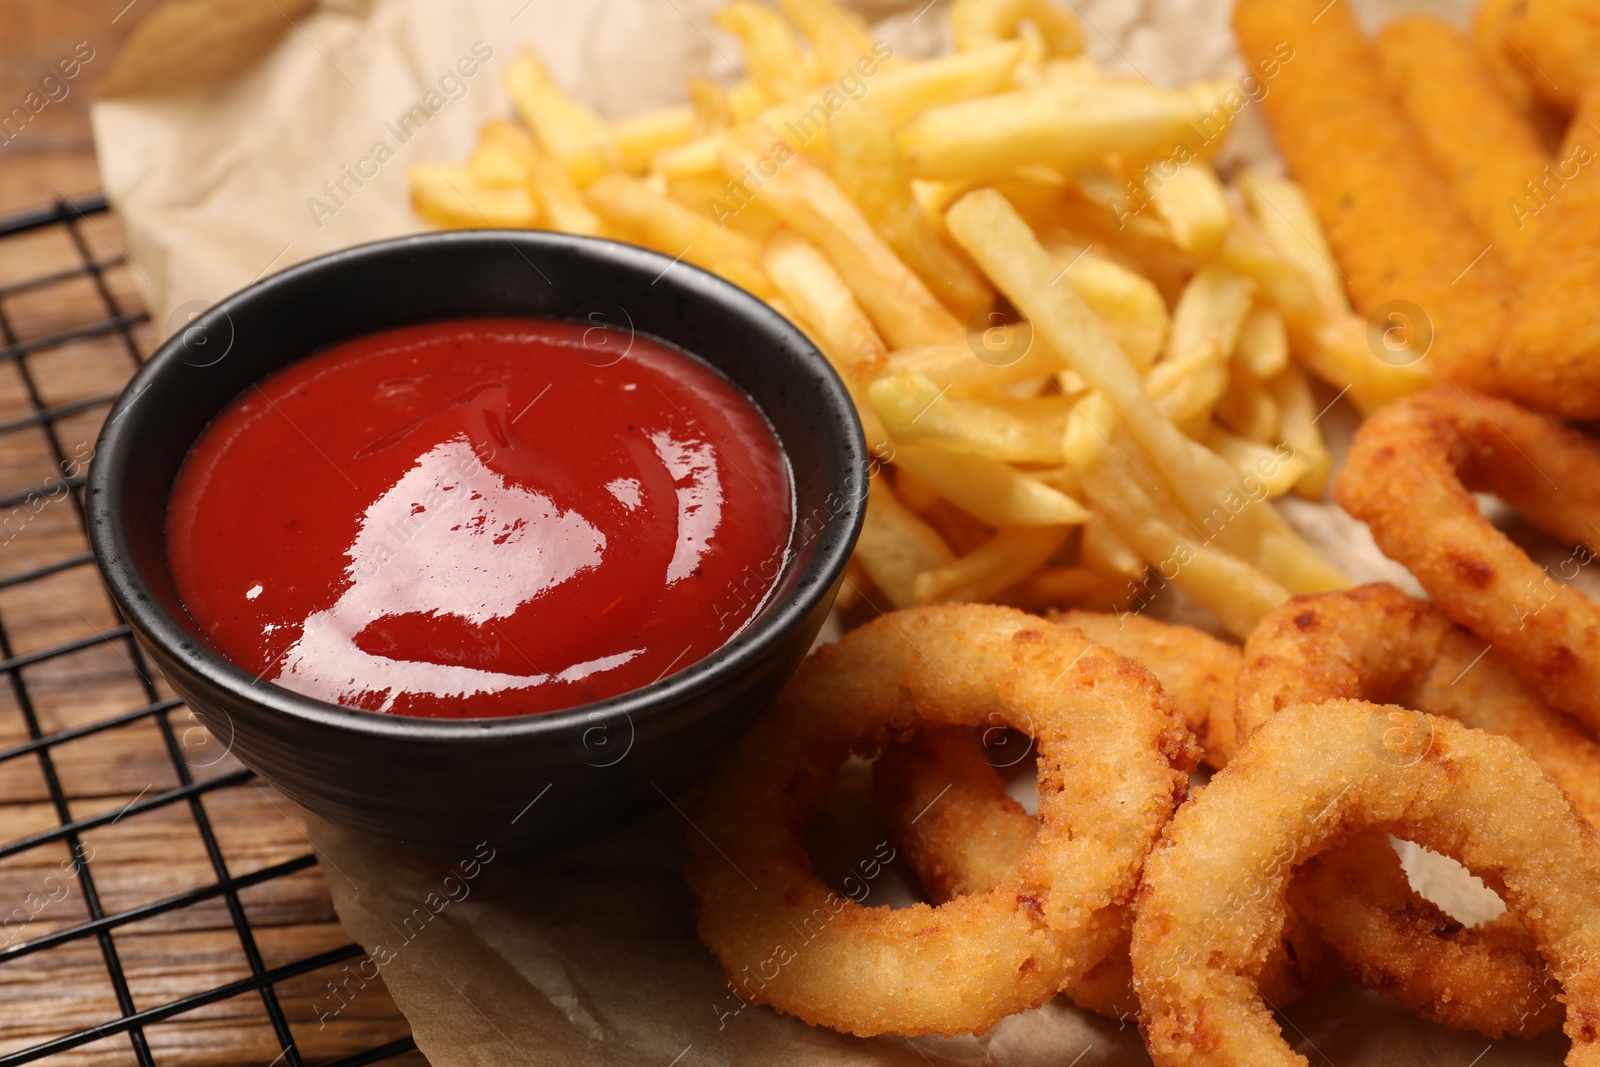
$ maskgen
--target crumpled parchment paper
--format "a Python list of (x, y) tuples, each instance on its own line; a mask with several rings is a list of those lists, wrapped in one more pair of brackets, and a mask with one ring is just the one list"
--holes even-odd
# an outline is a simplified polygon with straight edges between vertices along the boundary
[[(93, 125), (106, 189), (120, 214), (153, 317), (171, 333), (208, 304), (272, 271), (341, 247), (425, 228), (408, 208), (405, 168), (424, 159), (464, 159), (481, 121), (510, 113), (500, 79), (505, 63), (521, 46), (535, 46), (561, 82), (610, 116), (680, 99), (688, 72), (730, 77), (737, 47), (709, 24), (719, 0), (172, 0), (136, 32), (111, 81), (117, 95), (95, 105)], [(695, 939), (690, 896), (679, 875), (685, 819), (671, 807), (610, 838), (555, 858), (519, 862), (497, 854), (493, 840), (452, 861), (415, 857), (306, 816), (342, 923), (370, 955), (347, 966), (317, 1009), (331, 1019), (379, 975), (412, 1024), (419, 1047), (437, 1067), (538, 1064), (996, 1065), (1000, 1067), (1131, 1067), (1148, 1064), (1132, 1018), (1106, 1020), (1077, 1011), (1065, 999), (1006, 1020), (984, 1037), (855, 1039), (736, 1001), (726, 992), (717, 962)], [(1347, 983), (1287, 1011), (1286, 1035), (1314, 1065), (1348, 1067), (1544, 1067), (1562, 1062), (1564, 1038), (1498, 1041), (1442, 1029)], [(1104, 65), (1171, 84), (1241, 72), (1227, 29), (1228, 0), (1077, 0), (1092, 51)], [(851, 764), (809, 840), (821, 872), (840, 871), (887, 846), (867, 803), (867, 766)], [(1285, 508), (1299, 529), (1352, 577), (1415, 584), (1376, 552), (1364, 528), (1331, 506), (1292, 501)], [(941, 0), (864, 0), (856, 5), (898, 51), (923, 55), (944, 47)], [(1413, 850), (1406, 860), (1423, 890), (1467, 918), (1486, 906), (1458, 869)], [(1247, 110), (1219, 165), (1271, 164), (1270, 145), (1258, 116)], [(1467, 0), (1368, 0), (1357, 5), (1370, 25), (1394, 10), (1427, 8), (1464, 21)], [(890, 862), (870, 887), (868, 902), (895, 904), (914, 899), (901, 863)], [(1354, 418), (1336, 408), (1329, 437), (1337, 448), (1347, 443)], [(1559, 548), (1531, 539), (1539, 553), (1558, 561)], [(1168, 601), (1161, 614), (1182, 618), (1184, 605)], [(399, 125), (421, 103), (427, 120)]]

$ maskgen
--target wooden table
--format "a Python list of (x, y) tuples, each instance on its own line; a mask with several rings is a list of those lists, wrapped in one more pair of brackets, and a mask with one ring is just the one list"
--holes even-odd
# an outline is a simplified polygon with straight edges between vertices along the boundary
[[(79, 490), (68, 490), (114, 395), (158, 338), (148, 323), (74, 339), (71, 334), (115, 314), (137, 316), (141, 305), (134, 272), (121, 259), (122, 237), (114, 216), (103, 214), (0, 240), (0, 649), (0, 1057), (230, 983), (251, 981), (253, 948), (259, 973), (350, 950), (293, 807), (246, 772), (172, 697), (163, 680), (146, 678), (138, 651), (124, 634), (86, 551)], [(125, 0), (80, 0), (66, 4), (7, 4), (0, 8), (0, 115), (19, 103), (52, 65), (86, 39), (96, 51), (63, 100), (51, 102), (0, 150), (0, 217), (98, 189), (86, 104), (140, 11)], [(405, 1037), (409, 1028), (381, 986), (371, 986), (323, 1026), (316, 1007), (345, 964), (337, 961), (273, 985), (271, 999), (251, 989), (142, 1028), (149, 1062), (166, 1065), (326, 1063)], [(48, 1058), (48, 1063), (135, 1065), (144, 1058), (133, 1036), (117, 1032)], [(104, 822), (75, 835), (90, 877), (75, 875), (71, 838), (22, 849), (5, 844), (98, 815)], [(23, 947), (105, 916), (143, 908), (144, 917), (35, 951)], [(32, 740), (132, 713), (127, 724), (41, 747)], [(63, 275), (49, 285), (17, 288), (19, 282), (55, 273)], [(107, 969), (113, 955), (127, 981), (119, 992)], [(298, 1044), (298, 1057), (282, 1050), (285, 1029)], [(424, 1064), (415, 1051), (384, 1062)], [(216, 892), (219, 877), (233, 879), (234, 894)], [(186, 906), (163, 908), (158, 902), (185, 895)], [(195, 794), (156, 804), (173, 790)], [(104, 269), (84, 271), (85, 253)]]

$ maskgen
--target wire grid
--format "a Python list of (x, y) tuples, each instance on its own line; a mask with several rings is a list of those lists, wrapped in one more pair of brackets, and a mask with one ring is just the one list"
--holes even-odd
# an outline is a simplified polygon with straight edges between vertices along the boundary
[[(14, 638), (29, 622), (0, 615), (0, 691), (8, 687), (27, 730), (27, 741), (0, 749), (0, 769), (31, 757), (37, 760), (58, 824), (0, 845), (0, 861), (55, 844), (64, 845), (75, 865), (87, 919), (0, 949), (0, 965), (76, 942), (97, 944), (120, 1016), (0, 1056), (0, 1067), (32, 1062), (124, 1034), (138, 1067), (157, 1064), (146, 1028), (234, 997), (258, 996), (281, 1053), (275, 1062), (298, 1067), (305, 1061), (276, 989), (279, 984), (363, 955), (354, 943), (268, 968), (239, 893), (316, 866), (315, 856), (309, 853), (238, 876), (231, 875), (222, 843), (201, 797), (243, 787), (255, 776), (245, 768), (196, 778), (171, 719), (184, 705), (163, 695), (159, 684), (126, 624), (95, 628), (95, 634), (19, 652)], [(47, 403), (28, 358), (96, 337), (120, 342), (128, 361), (118, 386), (145, 360), (134, 330), (149, 317), (107, 285), (106, 270), (124, 264), (121, 255), (96, 257), (80, 226), (99, 232), (91, 217), (108, 210), (104, 197), (94, 196), (0, 219), (0, 242), (52, 229), (66, 233), (80, 264), (0, 286), (0, 365), (14, 364), (32, 411), (0, 422), (0, 437), (42, 429), (57, 472), (44, 484), (0, 494), (0, 515), (27, 512), (65, 495), (85, 536), (84, 474), (68, 457), (58, 422), (109, 407), (118, 394), (114, 391), (55, 404)], [(226, 906), (249, 976), (146, 1007), (138, 1008), (112, 931), (217, 899)], [(106, 911), (83, 835), (134, 816), (168, 807), (188, 808), (215, 882), (128, 909)], [(142, 722), (155, 724), (178, 785), (140, 796), (125, 807), (76, 817), (54, 755), (61, 745)], [(132, 709), (46, 733), (24, 670), (101, 645), (116, 646), (137, 675), (143, 703)], [(105, 311), (100, 320), (26, 339), (18, 338), (7, 300), (88, 279)], [(81, 551), (0, 576), (0, 593), (79, 568), (92, 569), (92, 553)], [(354, 1067), (397, 1057), (416, 1048), (409, 1036), (330, 1061), (330, 1067)]]

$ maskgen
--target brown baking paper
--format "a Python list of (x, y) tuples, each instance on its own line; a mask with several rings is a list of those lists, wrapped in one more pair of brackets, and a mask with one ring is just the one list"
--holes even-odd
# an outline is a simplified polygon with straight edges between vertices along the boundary
[[(96, 104), (93, 119), (105, 186), (124, 223), (129, 253), (155, 319), (169, 334), (210, 303), (272, 271), (339, 247), (424, 229), (408, 206), (405, 168), (424, 159), (464, 159), (481, 121), (510, 113), (499, 76), (518, 47), (535, 46), (560, 81), (608, 115), (681, 100), (685, 75), (731, 76), (737, 47), (709, 25), (719, 0), (171, 0), (139, 27), (110, 82), (118, 96)], [(347, 965), (317, 999), (318, 1014), (331, 1021), (380, 977), (412, 1024), (419, 1047), (437, 1067), (518, 1064), (852, 1064), (1119, 1067), (1148, 1064), (1130, 1014), (1118, 1021), (1082, 1014), (1063, 999), (1008, 1019), (983, 1037), (855, 1039), (735, 1000), (694, 932), (690, 897), (680, 875), (685, 818), (671, 807), (612, 837), (556, 858), (518, 862), (499, 854), (493, 839), (453, 860), (419, 858), (306, 817), (340, 918), (368, 955)], [(1493, 1041), (1436, 1027), (1346, 983), (1287, 1012), (1286, 1035), (1313, 1064), (1346, 1067), (1529, 1067), (1560, 1064), (1565, 1039)], [(1227, 0), (1078, 0), (1092, 51), (1105, 66), (1171, 84), (1242, 72), (1227, 32)], [(866, 802), (867, 766), (852, 763), (808, 839), (820, 872), (833, 878), (890, 849)], [(1415, 586), (1406, 573), (1377, 554), (1364, 528), (1327, 504), (1286, 503), (1289, 518), (1347, 574)], [(896, 50), (917, 55), (944, 47), (944, 0), (880, 0), (860, 5)], [(1405, 858), (1419, 887), (1469, 922), (1494, 914), (1499, 903), (1449, 864), (1410, 848)], [(1246, 111), (1220, 162), (1273, 164), (1258, 115)], [(868, 881), (866, 903), (897, 905), (916, 899), (898, 859)], [(1424, 6), (1464, 21), (1467, 0), (1408, 3), (1360, 4), (1369, 25), (1393, 10)], [(1347, 441), (1352, 420), (1338, 408), (1328, 418), (1335, 448)], [(1168, 598), (1159, 613), (1182, 619), (1186, 606)], [(1562, 555), (1548, 543), (1538, 546), (1552, 563)]]

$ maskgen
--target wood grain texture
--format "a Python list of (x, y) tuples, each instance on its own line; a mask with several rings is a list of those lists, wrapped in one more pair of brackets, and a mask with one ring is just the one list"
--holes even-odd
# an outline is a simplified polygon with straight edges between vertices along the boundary
[[(22, 133), (0, 143), (0, 216), (97, 190), (86, 105), (117, 48), (145, 13), (121, 0), (0, 5), (0, 113), (7, 113), (77, 41), (90, 40), (97, 51), (65, 96), (33, 114)], [(229, 875), (239, 878), (312, 853), (296, 808), (263, 783), (254, 780), (145, 812), (134, 812), (81, 835), (102, 909), (108, 915), (214, 885), (218, 879), (198, 827), (197, 810), (210, 820)], [(120, 1017), (100, 944), (90, 937), (9, 959), (17, 947), (89, 920), (89, 909), (66, 843), (52, 842), (0, 859), (0, 1056)], [(127, 337), (116, 334), (36, 351), (22, 360), (0, 359), (0, 497), (61, 477), (60, 459), (87, 458), (107, 407), (98, 405), (47, 426), (14, 426), (36, 409), (115, 394), (134, 370)], [(124, 241), (114, 218), (104, 215), (78, 221), (76, 238), (63, 226), (0, 242), (0, 314), (14, 341), (40, 338), (106, 318), (108, 296), (118, 312), (141, 308), (136, 267), (109, 265), (100, 282), (86, 275), (37, 289), (9, 291), (19, 281), (80, 267), (84, 251), (103, 264), (121, 260)], [(0, 754), (29, 740), (25, 706), (45, 734), (85, 726), (150, 703), (130, 642), (117, 638), (0, 675)], [(246, 957), (223, 897), (211, 898), (118, 928), (111, 935), (136, 1009), (143, 1010), (250, 976)], [(114, 812), (183, 784), (158, 720), (148, 717), (52, 748), (49, 757), (73, 819)], [(0, 623), (10, 655), (27, 654), (113, 632), (119, 623), (91, 562), (0, 590)], [(379, 983), (323, 1022), (342, 963), (283, 982), (275, 990), (305, 1064), (323, 1063), (403, 1037), (409, 1028)], [(283, 967), (351, 943), (333, 912), (321, 869), (314, 866), (242, 889), (238, 896), (265, 968)], [(154, 1061), (165, 1066), (286, 1063), (260, 995), (250, 991), (146, 1028)], [(0, 508), (0, 578), (88, 553), (75, 501), (63, 490), (34, 508)], [(60, 825), (39, 756), (26, 754), (0, 760), (0, 845)], [(180, 706), (168, 714), (178, 761), (194, 781), (210, 781), (243, 768)], [(112, 1035), (44, 1061), (52, 1064), (126, 1067), (136, 1062), (128, 1035)], [(149, 353), (160, 331), (146, 324), (132, 329), (133, 342)], [(426, 1061), (412, 1053), (387, 1062), (416, 1065)], [(158, 678), (156, 696), (172, 695)]]

